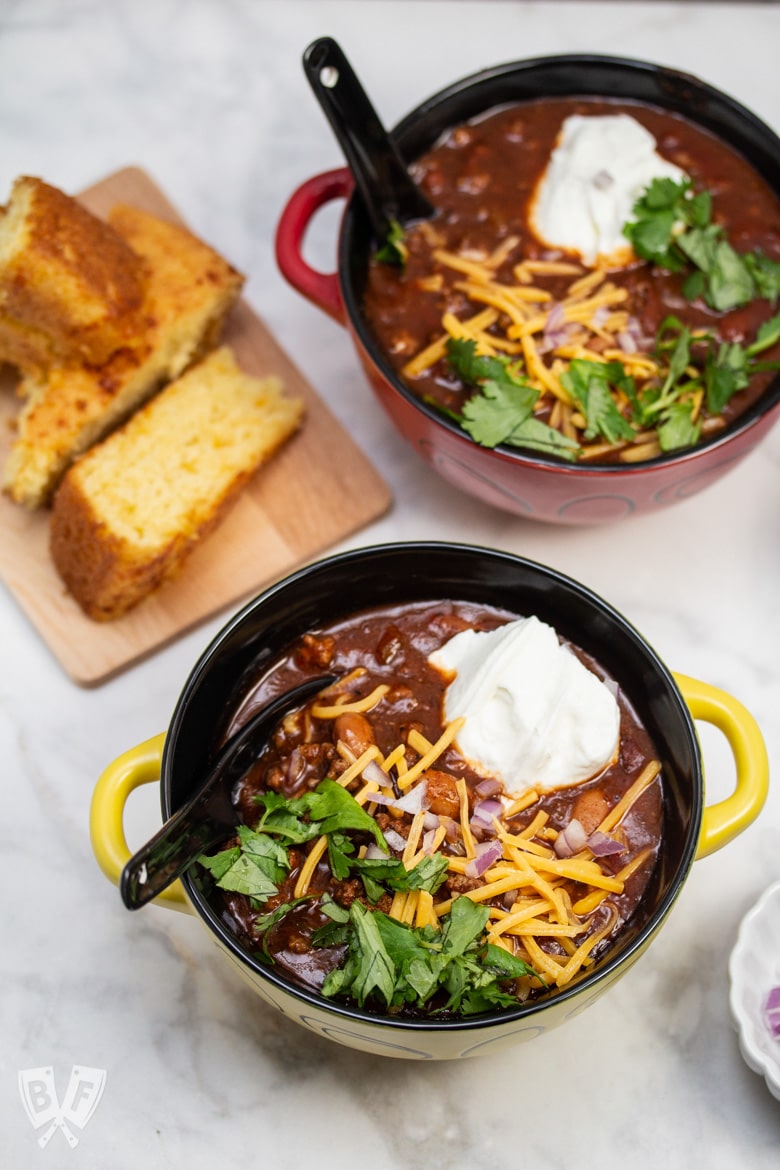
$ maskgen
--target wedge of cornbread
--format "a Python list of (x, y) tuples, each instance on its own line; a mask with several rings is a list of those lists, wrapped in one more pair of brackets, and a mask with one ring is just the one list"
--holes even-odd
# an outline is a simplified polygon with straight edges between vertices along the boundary
[(39, 373), (55, 363), (72, 360), (101, 363), (137, 333), (146, 277), (142, 260), (114, 228), (86, 210), (78, 201), (36, 177), (20, 177), (14, 182), (8, 204), (0, 216), (0, 358), (28, 372)]
[(55, 495), (51, 520), (50, 540), (53, 562), (71, 594), (89, 617), (100, 622), (118, 618), (174, 574), (197, 543), (217, 525), (249, 478), (300, 425), (304, 409), (301, 401), (284, 393), (278, 378), (257, 379), (241, 372), (229, 348), (221, 347), (169, 385), (122, 426), (69, 469)]
[(178, 376), (187, 365), (216, 344), (224, 318), (240, 293), (244, 278), (210, 247), (185, 230), (131, 207), (119, 206), (110, 215), (110, 225), (141, 260), (147, 274), (142, 326), (137, 336), (100, 366), (75, 361), (52, 367), (42, 376), (26, 375), (19, 390), (26, 400), (17, 420), (17, 433), (5, 469), (4, 486), (14, 500), (32, 508), (46, 504), (71, 462), (118, 425), (164, 383)]

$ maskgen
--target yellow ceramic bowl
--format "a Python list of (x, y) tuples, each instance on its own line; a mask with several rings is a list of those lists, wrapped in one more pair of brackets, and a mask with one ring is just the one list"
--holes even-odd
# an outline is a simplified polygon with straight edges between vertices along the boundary
[[(168, 731), (130, 750), (110, 764), (97, 783), (91, 809), (91, 841), (101, 869), (116, 884), (130, 855), (123, 829), (123, 811), (130, 792), (141, 784), (160, 782), (162, 813), (165, 819), (189, 799), (225, 728), (225, 723), (266, 663), (306, 630), (367, 607), (443, 597), (491, 604), (522, 614), (536, 614), (590, 654), (619, 682), (655, 741), (664, 772), (664, 844), (641, 907), (606, 955), (580, 981), (533, 1003), (456, 1021), (396, 1019), (325, 999), (291, 983), (245, 951), (225, 927), (189, 873), (171, 887), (158, 903), (197, 914), (227, 959), (264, 1000), (308, 1029), (348, 1046), (373, 1053), (416, 1059), (448, 1059), (490, 1052), (551, 1029), (586, 1008), (639, 958), (669, 914), (693, 861), (727, 844), (759, 814), (768, 790), (768, 761), (761, 734), (751, 715), (730, 695), (695, 680), (671, 673), (627, 620), (583, 586), (541, 565), (493, 550), (436, 543), (376, 546), (329, 558), (290, 576), (249, 603), (213, 640), (187, 679)], [(693, 719), (714, 723), (722, 730), (734, 754), (737, 780), (734, 792), (724, 800), (705, 808), (702, 764)]]

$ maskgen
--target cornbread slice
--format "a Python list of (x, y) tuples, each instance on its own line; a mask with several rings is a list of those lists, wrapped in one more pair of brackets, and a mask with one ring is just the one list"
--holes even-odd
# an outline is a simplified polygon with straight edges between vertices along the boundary
[(0, 218), (0, 358), (25, 370), (38, 373), (57, 361), (78, 360), (101, 363), (137, 332), (146, 279), (142, 261), (114, 228), (89, 212), (74, 199), (38, 178), (20, 177), (14, 183), (9, 201)]
[(70, 463), (119, 424), (165, 382), (177, 377), (189, 363), (216, 344), (223, 319), (237, 298), (244, 278), (212, 249), (187, 231), (139, 210), (122, 206), (113, 210), (110, 223), (144, 263), (147, 273), (147, 293), (144, 305), (143, 329), (132, 343), (119, 350), (101, 367), (74, 362), (53, 367), (43, 377), (25, 376), (19, 389), (26, 401), (17, 419), (17, 435), (5, 467), (4, 486), (14, 500), (31, 508), (46, 504)]
[(92, 449), (68, 471), (55, 495), (50, 532), (52, 560), (71, 594), (89, 617), (100, 622), (117, 618), (176, 573), (197, 542), (215, 528), (251, 475), (301, 425), (303, 403), (285, 394), (278, 378), (255, 379), (241, 372), (230, 350), (223, 346), (168, 386), (110, 437)]

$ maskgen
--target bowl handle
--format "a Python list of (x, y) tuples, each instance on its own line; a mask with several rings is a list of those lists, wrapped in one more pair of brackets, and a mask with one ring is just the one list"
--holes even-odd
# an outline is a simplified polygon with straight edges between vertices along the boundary
[[(93, 851), (100, 867), (109, 879), (118, 887), (122, 871), (132, 855), (125, 837), (123, 819), (125, 806), (130, 793), (143, 784), (159, 782), (165, 733), (161, 733), (124, 753), (107, 766), (97, 781), (90, 808), (90, 834)], [(154, 900), (153, 904), (191, 913), (181, 881), (177, 880)]]
[(335, 199), (349, 197), (353, 188), (353, 179), (349, 168), (344, 167), (312, 177), (301, 185), (291, 196), (282, 213), (276, 230), (275, 249), (277, 263), (284, 278), (300, 293), (342, 325), (346, 325), (346, 316), (337, 273), (325, 274), (314, 269), (304, 260), (301, 250), (306, 231), (315, 213), (325, 204)]
[(733, 754), (736, 770), (736, 785), (733, 793), (723, 800), (704, 809), (701, 831), (696, 855), (697, 859), (711, 854), (729, 842), (750, 825), (760, 812), (768, 793), (769, 766), (767, 750), (760, 730), (754, 718), (740, 702), (724, 691), (688, 676), (674, 673), (675, 678), (693, 718), (713, 724), (725, 735)]

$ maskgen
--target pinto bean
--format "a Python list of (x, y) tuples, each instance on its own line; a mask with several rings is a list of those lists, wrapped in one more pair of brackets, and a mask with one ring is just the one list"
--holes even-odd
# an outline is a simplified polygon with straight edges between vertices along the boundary
[(369, 747), (375, 743), (373, 728), (369, 720), (362, 713), (348, 712), (336, 717), (334, 726), (335, 738), (343, 741), (357, 758)]
[(458, 818), (460, 809), (460, 800), (455, 780), (452, 776), (445, 772), (430, 768), (425, 774), (427, 785), (426, 794), (430, 811), (437, 815), (441, 815)]
[(585, 790), (578, 795), (574, 803), (572, 811), (572, 818), (578, 820), (588, 834), (594, 831), (604, 818), (610, 809), (610, 805), (603, 791), (598, 788)]

